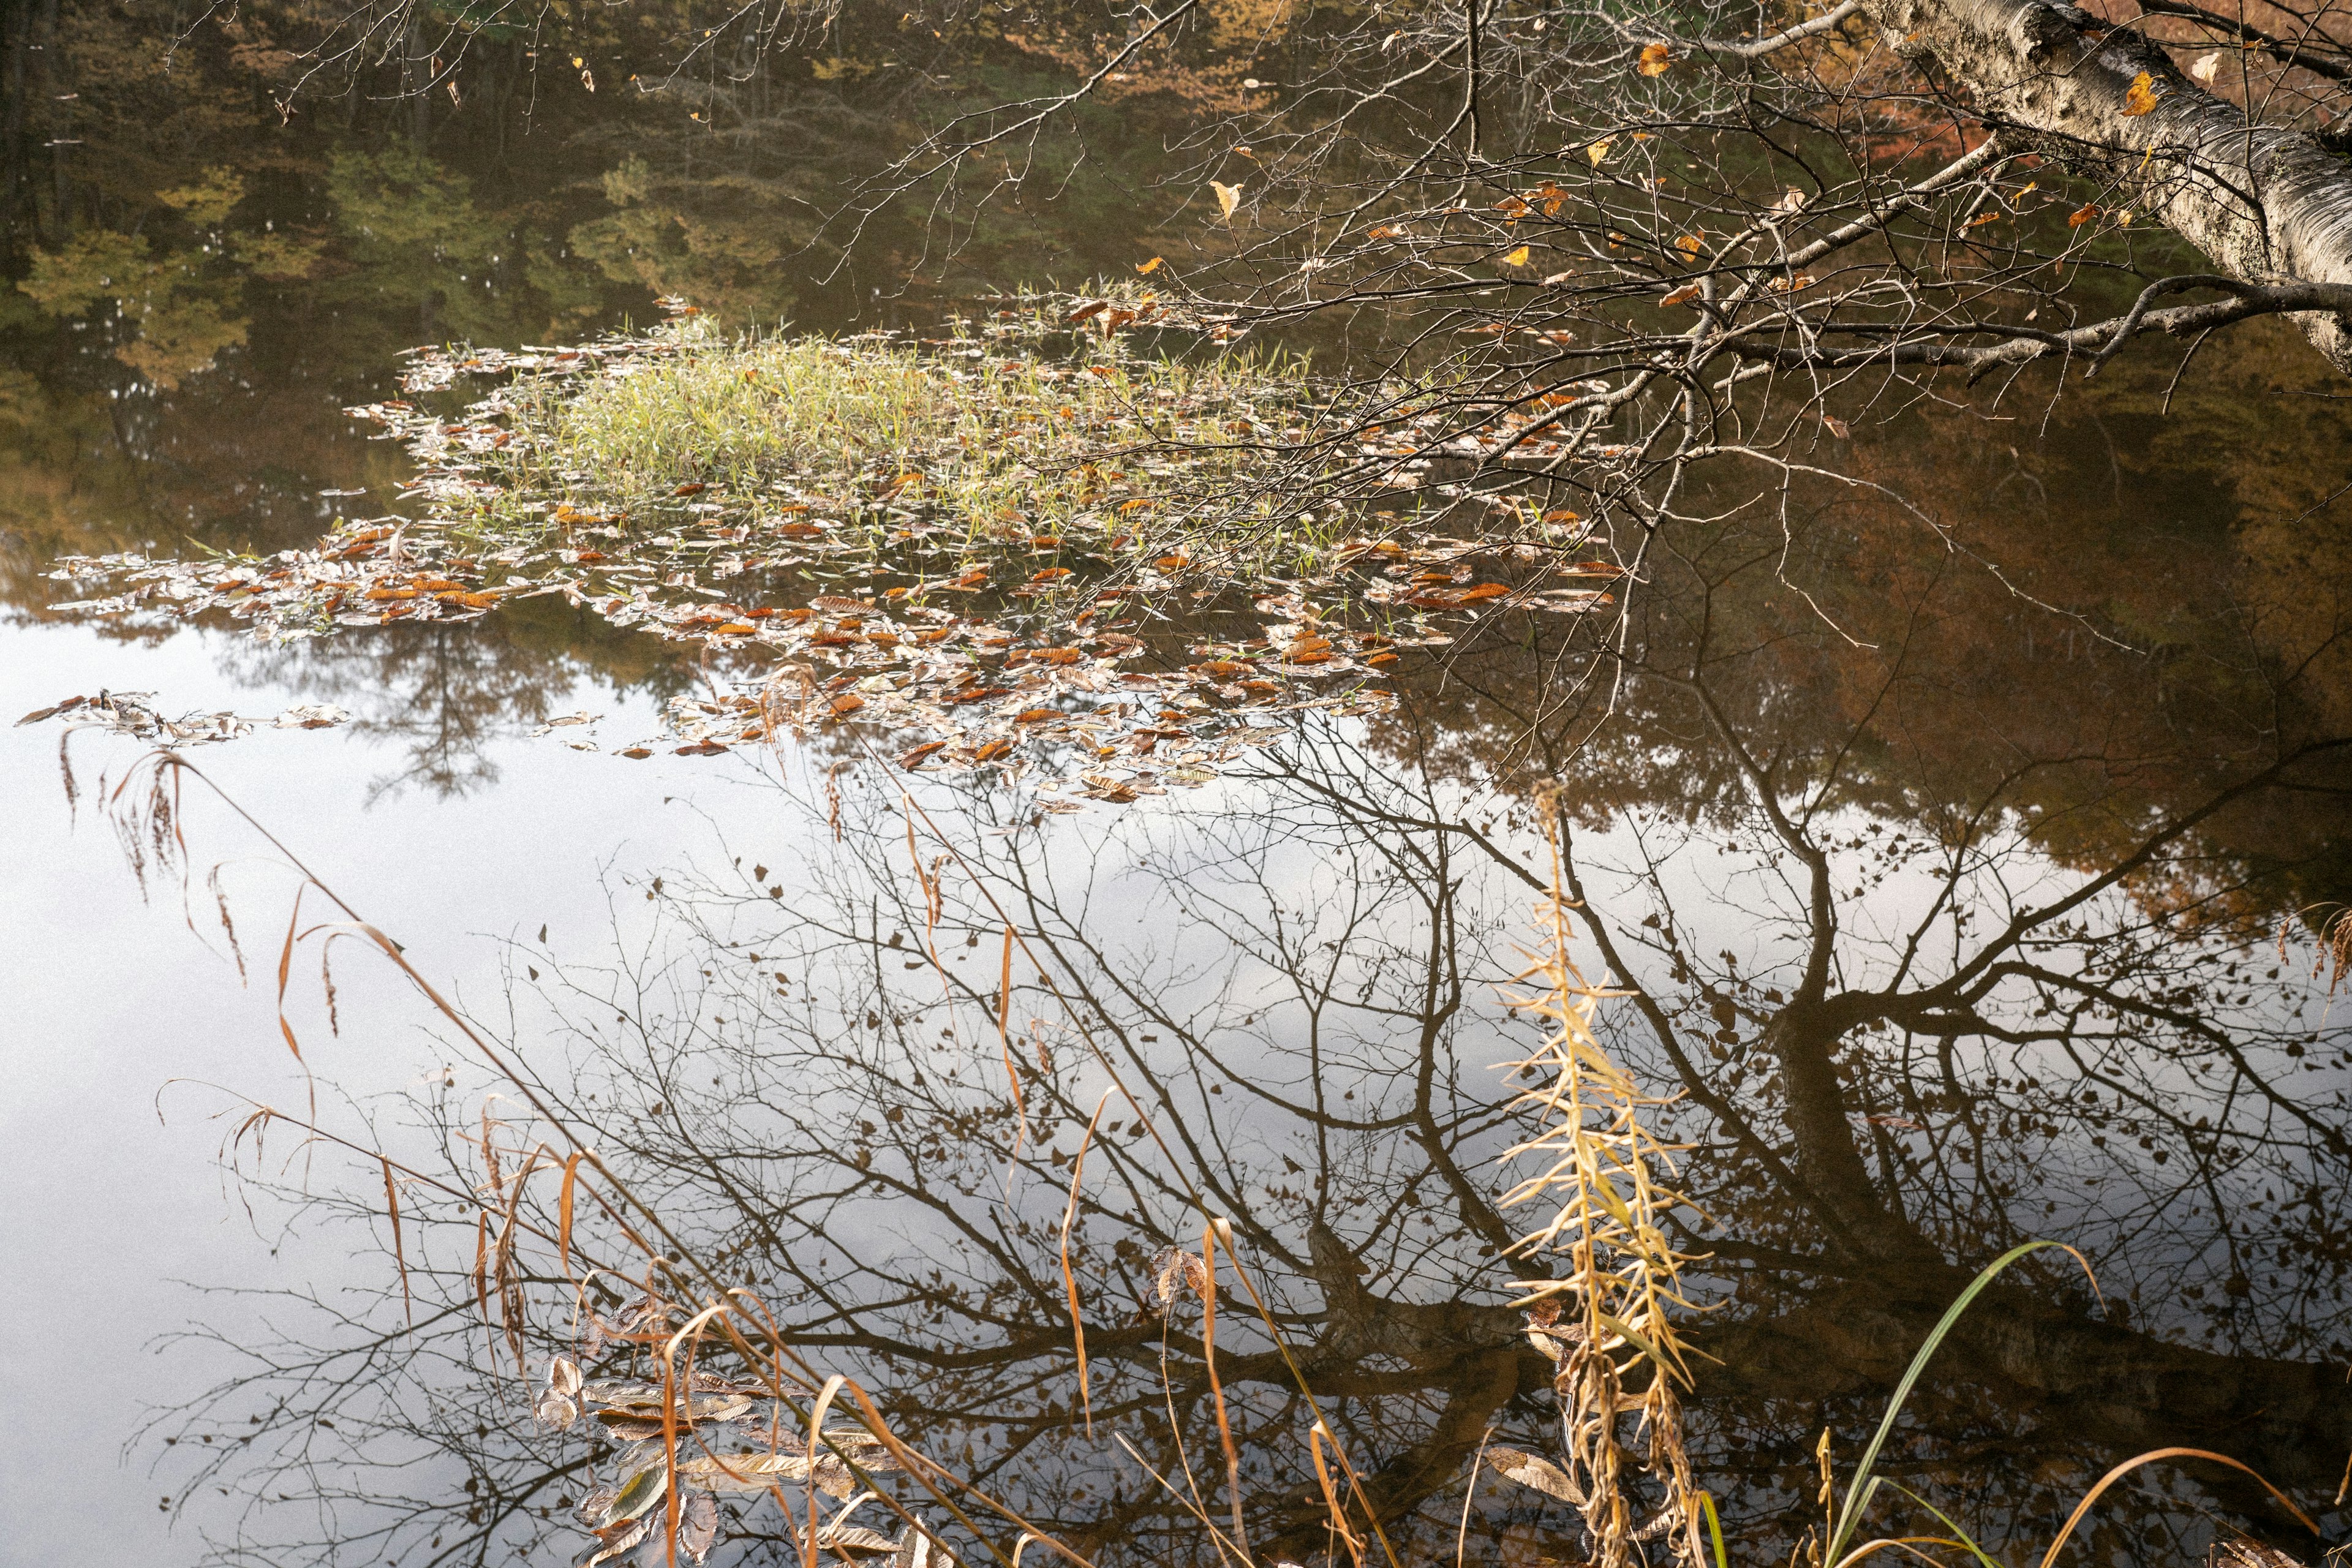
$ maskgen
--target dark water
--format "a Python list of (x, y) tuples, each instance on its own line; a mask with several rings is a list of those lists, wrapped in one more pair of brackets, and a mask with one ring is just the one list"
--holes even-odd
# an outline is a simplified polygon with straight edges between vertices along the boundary
[[(1167, 129), (1142, 112), (1096, 123), (1061, 202), (929, 228), (894, 215), (844, 258), (825, 250), (810, 204), (905, 141), (886, 100), (811, 85), (741, 87), (719, 130), (626, 91), (616, 37), (598, 91), (528, 75), (521, 44), (462, 101), (318, 99), (290, 122), (257, 111), (255, 70), (208, 39), (164, 76), (138, 9), (16, 19), (55, 132), (12, 147), (12, 268), (78, 237), (136, 236), (156, 272), (139, 291), (45, 315), (22, 291), (0, 308), (6, 694), (26, 710), (99, 686), (152, 691), (173, 711), (333, 701), (347, 729), (262, 733), (197, 759), (412, 957), (727, 1279), (756, 1288), (808, 1353), (856, 1375), (911, 1437), (1107, 1562), (1209, 1560), (1188, 1514), (1113, 1443), (1200, 1471), (1213, 1510), (1211, 1398), (1194, 1322), (1162, 1323), (1151, 1273), (1167, 1247), (1199, 1245), (1197, 1199), (1229, 1217), (1332, 1428), (1366, 1471), (1401, 1557), (1579, 1562), (1573, 1510), (1484, 1481), (1464, 1519), (1470, 1457), (1483, 1442), (1557, 1447), (1549, 1366), (1522, 1335), (1497, 1154), (1527, 1132), (1502, 1070), (1534, 1037), (1500, 1005), (1548, 879), (1548, 817), (1580, 902), (1577, 957), (1628, 992), (1601, 1015), (1685, 1149), (1697, 1381), (1691, 1447), (1740, 1561), (1786, 1561), (1819, 1517), (1815, 1443), (1827, 1427), (1842, 1475), (1919, 1341), (1975, 1268), (2017, 1241), (2073, 1245), (2098, 1279), (2041, 1254), (1965, 1321), (1911, 1405), (1885, 1470), (2012, 1558), (2036, 1551), (2109, 1465), (2150, 1447), (2207, 1447), (2245, 1461), (2342, 1534), (2330, 1504), (2352, 1452), (2345, 1300), (2352, 1035), (2315, 933), (2352, 896), (2352, 516), (2340, 409), (2283, 334), (2221, 342), (2168, 419), (2160, 380), (1999, 418), (1927, 408), (1860, 431), (1843, 458), (1883, 491), (1725, 496), (1711, 525), (1654, 541), (1648, 574), (1597, 647), (1591, 635), (1502, 613), (1396, 670), (1391, 714), (1305, 724), (1255, 771), (1178, 797), (1041, 817), (1028, 795), (950, 783), (913, 787), (936, 826), (910, 857), (906, 782), (843, 752), (629, 762), (566, 749), (548, 720), (575, 710), (646, 728), (691, 659), (542, 601), (473, 622), (267, 649), (225, 626), (122, 635), (46, 609), (52, 556), (301, 544), (338, 514), (394, 504), (400, 452), (339, 412), (388, 386), (412, 341), (516, 343), (645, 317), (657, 290), (736, 318), (872, 325), (981, 285), (1077, 277), (1173, 244), (1139, 200)], [(8, 731), (8, 1476), (45, 1500), (12, 1538), (25, 1560), (577, 1560), (587, 1538), (563, 1516), (587, 1489), (583, 1441), (533, 1432), (509, 1354), (475, 1312), (477, 1218), (413, 1189), (396, 1266), (379, 1165), (280, 1128), (219, 1156), (248, 1100), (294, 1107), (424, 1173), (473, 1172), (546, 1134), (400, 987), (340, 958), (339, 1037), (313, 985), (290, 1003), (315, 1081), (288, 1054), (272, 1016), (284, 877), (241, 861), (229, 873), (257, 984), (241, 992), (202, 885), (146, 907), (94, 819), (88, 782), (136, 743), (89, 733), (78, 828), (46, 726)], [(1221, 1321), (1253, 1541), (1270, 1560), (1328, 1550), (1306, 1445), (1312, 1416), (1245, 1318)], [(2110, 1496), (2074, 1551), (2116, 1563), (2199, 1555), (2219, 1527), (2312, 1543), (2256, 1487), (2189, 1464)], [(1084, 1282), (1093, 1431), (1076, 1414), (1060, 1268), (1068, 1161), (1115, 1072), (1152, 1105), (1156, 1142), (1114, 1106), (1088, 1154), (1076, 1273)], [(1008, 915), (1032, 949), (1015, 965), (1013, 1018), (1034, 1135), (1016, 1157), (993, 1013)], [(257, 852), (218, 808), (192, 809), (199, 869)], [(533, 1365), (567, 1331), (571, 1298), (533, 1280)], [(243, 192), (224, 216), (157, 194), (229, 170)], [(305, 278), (265, 275), (272, 234), (315, 248)], [(779, 1552), (771, 1512), (726, 1552)]]

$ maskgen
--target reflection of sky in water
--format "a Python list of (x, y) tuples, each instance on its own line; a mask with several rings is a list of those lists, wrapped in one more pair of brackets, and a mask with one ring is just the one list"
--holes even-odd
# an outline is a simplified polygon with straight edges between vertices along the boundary
[[(791, 1317), (800, 1290), (718, 1192), (675, 1128), (790, 1216), (856, 1127), (883, 1114), (876, 1079), (826, 1069), (860, 1064), (940, 1105), (1003, 1103), (989, 999), (1000, 961), (996, 922), (950, 868), (936, 939), (960, 999), (917, 956), (924, 924), (892, 782), (854, 769), (843, 781), (845, 843), (832, 842), (819, 775), (796, 757), (782, 793), (730, 762), (615, 760), (490, 733), (495, 772), (454, 798), (380, 786), (396, 735), (268, 733), (196, 758), (503, 1036), (599, 1135), (657, 1169), (688, 1235), (702, 1226)], [(1163, 1136), (1190, 1139), (1219, 1208), (1256, 1221), (1278, 1310), (1316, 1315), (1334, 1284), (1309, 1223), (1312, 1194), (1383, 1301), (1493, 1307), (1504, 1280), (1411, 1140), (1421, 1029), (1448, 1158), (1490, 1194), (1509, 1122), (1491, 1114), (1514, 1037), (1493, 991), (1516, 967), (1532, 889), (1464, 839), (1381, 821), (1483, 823), (1508, 814), (1475, 795), (1353, 755), (1344, 733), (1300, 752), (1300, 778), (1223, 782), (1190, 795), (1024, 826), (1008, 800), (926, 783), (919, 796), (962, 850), (1056, 934), (1055, 982), (1087, 996), (1124, 1070), (1161, 1084)], [(338, 1309), (384, 1303), (385, 1265), (324, 1212), (297, 1218), (266, 1197), (256, 1215), (207, 1180), (218, 1094), (179, 1087), (158, 1132), (145, 1107), (166, 1078), (195, 1077), (289, 1104), (299, 1094), (260, 991), (232, 992), (232, 970), (181, 931), (169, 896), (142, 912), (100, 826), (66, 837), (49, 730), (9, 732), (18, 951), (33, 984), (20, 1038), (52, 1042), (12, 1109), (9, 1190), (35, 1195), (11, 1236), (24, 1280), (79, 1278), (100, 1304), (18, 1289), (30, 1346), (80, 1330), (128, 1346), (195, 1319), (236, 1342), (268, 1323), (301, 1341), (306, 1309), (158, 1287), (160, 1279), (320, 1291)], [(1968, 1256), (1971, 1222), (2067, 1237), (2088, 1248), (2138, 1321), (2194, 1331), (2206, 1315), (2179, 1286), (2227, 1277), (2188, 1194), (2135, 1207), (2113, 1196), (2154, 1167), (2074, 1123), (1983, 1139), (1998, 1201), (1935, 1193), (1975, 1175), (1948, 1164), (1903, 1177), (1914, 1216)], [(1645, 864), (1699, 974), (1777, 989), (1803, 961), (1802, 901), (1752, 822), (1701, 831), (1652, 818), (1578, 834), (1588, 897), (1629, 943), (1646, 932)], [(446, 1095), (432, 1081), (449, 1051), (417, 1030), (422, 1013), (347, 948), (341, 1041), (306, 1001), (295, 1012), (334, 1115), (370, 1117), (396, 1151), (478, 1114), (481, 1079), (462, 1066)], [(61, 1396), (37, 1440), (20, 1435), (9, 1469), (89, 1502), (130, 1549), (169, 1483), (113, 1464), (135, 1405), (185, 1399), (227, 1363), (202, 1344), (154, 1361), (120, 1356)], [(1013, 1214), (1034, 1227), (1015, 1252), (1047, 1280), (1065, 1176), (1057, 1164), (1024, 1176), (1013, 1204), (855, 1199), (810, 1210), (794, 1264), (857, 1295), (879, 1265), (918, 1280), (931, 1261), (1002, 1289), (964, 1250), (956, 1215)], [(20, 708), (101, 683), (163, 687), (172, 704), (261, 712), (320, 694), (282, 661), (260, 689), (222, 683), (209, 636), (124, 650), (63, 628), (17, 629)], [(1840, 983), (1882, 984), (1895, 943), (1939, 900), (1929, 853), (1872, 885), (1874, 822), (1852, 810), (1822, 822), (1841, 892)], [(1128, 1125), (1088, 1157), (1108, 1213), (1089, 1221), (1108, 1250), (1120, 1214), (1181, 1237), (1182, 1205)], [(1803, 1234), (1693, 1115), (1690, 1176), (1736, 1241)], [(1894, 1143), (1923, 1152), (1997, 1099), (1911, 1121), (1889, 1086), (1921, 1056), (1882, 1036), (1860, 1050), (1883, 1174)], [(2323, 1338), (2340, 1331), (2325, 1258), (2267, 1272), (2230, 1330), (2262, 1350), (2298, 1311)], [(1066, 1154), (1108, 1079), (1060, 1028), (1048, 1028), (1060, 1118), (1029, 1075), (1041, 1142)], [(1996, 838), (1964, 904), (1979, 912), (2042, 901), (2082, 877)], [(1631, 976), (1706, 1033), (1691, 978), (1653, 952)], [(976, 1193), (999, 1193), (1009, 1128), (993, 1121), (961, 1152)], [(1612, 1038), (1662, 1087), (1672, 1070), (1615, 1003)], [(2043, 1044), (1999, 1057), (2000, 1076), (2063, 1078), (2063, 1051)], [(1139, 1371), (1103, 1344), (1098, 1397), (1117, 1410)], [(845, 1349), (877, 1388), (921, 1386), (907, 1363)], [(1056, 1324), (1035, 1304), (1039, 1387), (1059, 1389)], [(1774, 1114), (1765, 1071), (1721, 1075), (1749, 1115)], [(1495, 829), (1505, 857), (1539, 868), (1541, 846), (1522, 823)], [(1109, 1479), (1104, 1450), (1080, 1443), (1049, 1473)], [(1432, 1420), (1435, 1387), (1392, 1396), (1397, 1432)], [(134, 754), (127, 742), (80, 737), (83, 774)], [(1133, 1291), (1150, 1258), (1115, 1256), (1096, 1289)], [(216, 814), (196, 808), (199, 863), (232, 849)], [(2186, 1105), (2196, 1084), (2159, 1068), (2134, 1088)], [(2088, 906), (2094, 931), (2137, 922), (2126, 901)], [(586, 687), (551, 697), (551, 711), (616, 707)], [(259, 910), (278, 896), (272, 872), (235, 870)], [(268, 1169), (296, 1187), (305, 1179), (282, 1135)], [(247, 921), (247, 956), (265, 971), (277, 937)], [(349, 1165), (322, 1159), (312, 1191), (352, 1182)], [(1413, 1355), (1367, 1345), (1363, 1366), (1410, 1367)], [(304, 1538), (282, 1509), (260, 1522), (265, 1538)], [(424, 1379), (478, 1398), (445, 1366)], [(1538, 1442), (1528, 1404), (1505, 1418)], [(2243, 1204), (2243, 1172), (2214, 1189)], [(1045, 1009), (1024, 990), (1014, 1024)]]

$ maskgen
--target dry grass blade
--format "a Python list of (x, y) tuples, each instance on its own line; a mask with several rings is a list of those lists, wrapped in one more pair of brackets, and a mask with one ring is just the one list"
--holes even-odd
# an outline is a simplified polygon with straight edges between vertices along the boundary
[(1088, 1436), (1093, 1434), (1089, 1379), (1080, 1295), (1071, 1258), (1071, 1242), (1076, 1216), (1084, 1163), (1102, 1114), (1117, 1089), (1107, 1089), (1098, 1100), (1097, 1105), (1086, 1128), (1072, 1163), (1072, 1175), (1060, 1233), (1060, 1265), (1072, 1324), (1080, 1402)]
[(2084, 1496), (2041, 1561), (2040, 1568), (2051, 1568), (2084, 1517), (2109, 1488), (2139, 1467), (2162, 1459), (2189, 1458), (2220, 1464), (2250, 1476), (2315, 1536), (2319, 1528), (2293, 1500), (2243, 1462), (2209, 1450), (2172, 1446), (2142, 1453), (2113, 1468)]
[(403, 1238), (399, 1202), (392, 1164), (388, 1157), (379, 1156), (383, 1173), (388, 1215), (405, 1316), (413, 1327), (415, 1321), (414, 1306)]
[(1231, 1428), (1222, 1378), (1217, 1371), (1215, 1354), (1216, 1281), (1216, 1232), (1214, 1224), (1204, 1226), (1202, 1237), (1202, 1279), (1200, 1291), (1204, 1310), (1202, 1355), (1213, 1395), (1213, 1409), (1226, 1465), (1228, 1494), (1235, 1547), (1246, 1563), (1250, 1552), (1242, 1509), (1242, 1484), (1239, 1457)]

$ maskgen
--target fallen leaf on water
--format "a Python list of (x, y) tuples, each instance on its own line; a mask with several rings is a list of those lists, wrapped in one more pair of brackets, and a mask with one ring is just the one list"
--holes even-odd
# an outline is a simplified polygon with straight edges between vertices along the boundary
[(831, 714), (837, 719), (853, 714), (866, 706), (865, 699), (850, 693), (845, 693), (834, 699), (829, 706)]
[(635, 746), (619, 750), (614, 754), (635, 760), (640, 760), (649, 757), (652, 753), (650, 749), (641, 746)]
[(946, 742), (931, 742), (911, 748), (898, 759), (902, 767), (911, 770), (916, 768), (924, 761), (945, 747)]

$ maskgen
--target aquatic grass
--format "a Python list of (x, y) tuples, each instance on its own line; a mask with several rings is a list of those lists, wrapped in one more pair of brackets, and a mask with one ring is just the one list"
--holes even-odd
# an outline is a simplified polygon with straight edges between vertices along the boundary
[(675, 513), (723, 511), (758, 530), (812, 504), (840, 510), (877, 551), (913, 518), (958, 531), (969, 551), (1046, 538), (1139, 555), (1244, 547), (1253, 563), (1309, 562), (1330, 551), (1335, 529), (1276, 505), (1268, 437), (1285, 428), (1311, 387), (1307, 362), (1276, 350), (1221, 350), (1201, 356), (1138, 352), (1122, 334), (1095, 332), (1033, 307), (1003, 324), (956, 323), (950, 338), (725, 336), (695, 317), (671, 324), (593, 373), (519, 377), (473, 411), (505, 426), (503, 438), (479, 454), (477, 486), (446, 519), (489, 547), (586, 518), (650, 524)]

